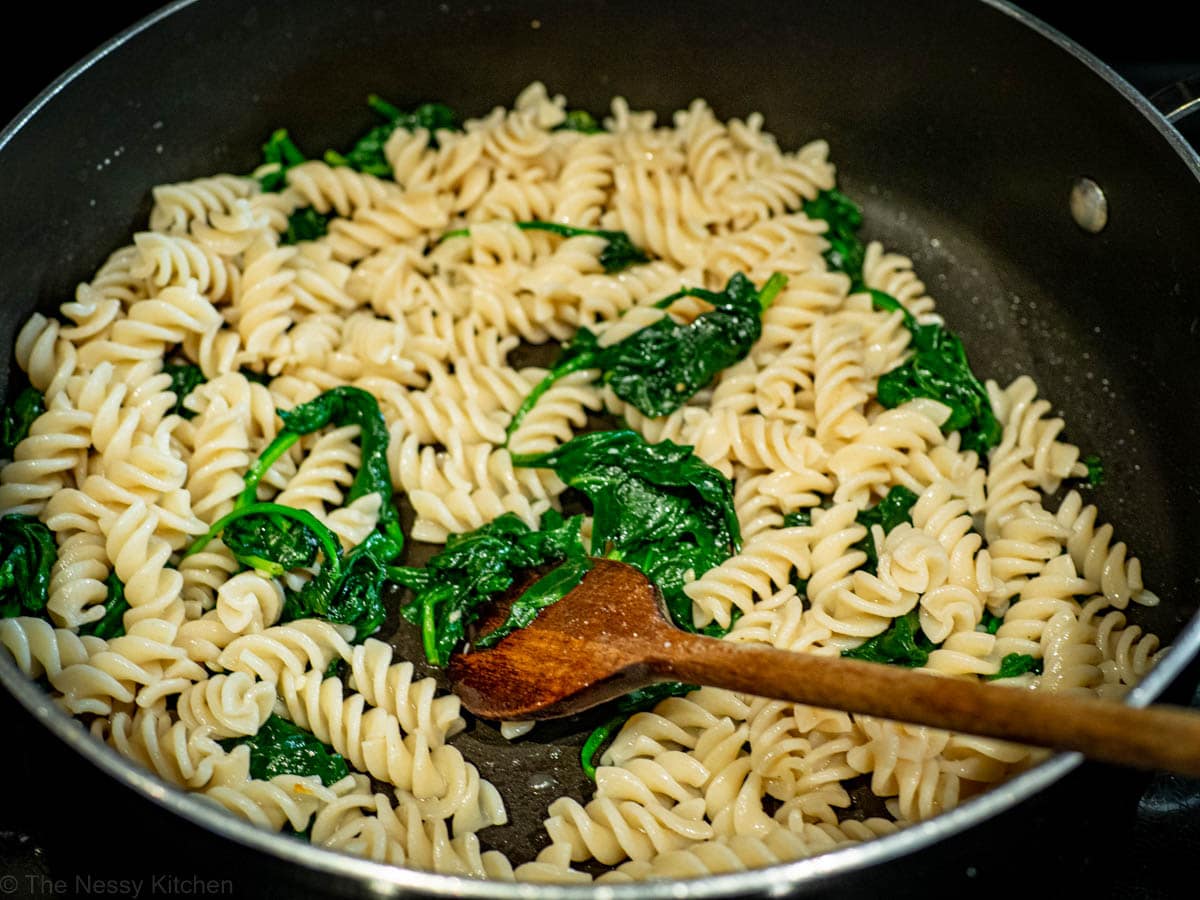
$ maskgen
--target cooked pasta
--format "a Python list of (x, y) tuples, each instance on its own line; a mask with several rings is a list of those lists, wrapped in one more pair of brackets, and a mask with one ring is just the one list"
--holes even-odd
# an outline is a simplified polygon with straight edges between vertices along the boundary
[[(902, 621), (919, 630), (929, 649), (919, 663), (935, 677), (996, 678), (1015, 655), (1029, 658), (1013, 684), (1121, 697), (1163, 653), (1158, 638), (1135, 625), (1132, 604), (1155, 604), (1137, 560), (1080, 490), (1087, 466), (1031, 377), (984, 387), (999, 429), (994, 448), (981, 450), (948, 425), (951, 407), (923, 396), (883, 408), (879, 380), (914, 353), (909, 327), (939, 325), (935, 303), (907, 257), (870, 242), (857, 279), (830, 265), (828, 223), (803, 211), (837, 180), (825, 141), (782, 150), (757, 114), (723, 123), (701, 99), (663, 123), (617, 98), (601, 130), (567, 128), (567, 102), (538, 84), (459, 130), (396, 127), (381, 148), (384, 175), (324, 160), (267, 164), (253, 176), (221, 175), (155, 187), (149, 222), (60, 308), (60, 318), (35, 313), (17, 336), (14, 358), (45, 405), (0, 472), (0, 513), (39, 517), (58, 545), (45, 615), (0, 618), (0, 645), (70, 713), (90, 716), (92, 734), (157, 775), (263, 827), (308, 834), (314, 844), (392, 864), (478, 878), (560, 882), (619, 881), (697, 877), (793, 860), (884, 835), (940, 813), (1043, 758), (1028, 747), (704, 688), (632, 715), (600, 756), (593, 797), (552, 799), (546, 811), (544, 849), (533, 859), (511, 859), (489, 846), (488, 827), (506, 822), (504, 779), (492, 784), (455, 741), (467, 726), (458, 702), (384, 640), (288, 607), (317, 575), (313, 563), (282, 573), (243, 567), (229, 540), (187, 548), (245, 498), (247, 469), (284, 429), (277, 415), (342, 385), (372, 393), (386, 418), (388, 475), (414, 515), (408, 536), (437, 544), (511, 512), (533, 529), (548, 510), (562, 510), (566, 485), (549, 470), (514, 465), (514, 456), (551, 451), (608, 415), (653, 442), (676, 441), (729, 478), (744, 545), (720, 565), (686, 578), (693, 623), (741, 641), (824, 655), (856, 651)], [(510, 421), (547, 371), (517, 360), (523, 344), (561, 345), (586, 328), (607, 348), (655, 323), (691, 323), (709, 307), (695, 295), (656, 305), (683, 287), (718, 290), (738, 272), (760, 285), (777, 272), (787, 276), (747, 354), (666, 416), (647, 416), (587, 367), (556, 381), (509, 435)], [(387, 518), (381, 494), (357, 489), (366, 430), (350, 424), (307, 435), (273, 459), (249, 494), (323, 522), (349, 555)], [(349, 766), (343, 778), (252, 774), (248, 745), (274, 715), (311, 734)], [(646, 258), (622, 271), (610, 271), (604, 257), (612, 232), (623, 232)], [(905, 522), (886, 528), (866, 517), (896, 489), (913, 496)], [(888, 815), (855, 816), (847, 782), (865, 779)], [(113, 578), (129, 603), (118, 631), (102, 620)], [(167, 363), (194, 364), (205, 382), (185, 393), (169, 376)], [(581, 235), (520, 227), (532, 220), (604, 232)], [(295, 239), (296, 215), (320, 219), (318, 232)], [(502, 734), (527, 741), (530, 723), (504, 723)]]

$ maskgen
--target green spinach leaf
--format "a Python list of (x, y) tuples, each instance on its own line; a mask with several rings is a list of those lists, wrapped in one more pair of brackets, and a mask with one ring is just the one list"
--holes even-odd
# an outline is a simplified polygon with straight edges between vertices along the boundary
[(264, 503), (245, 506), (229, 516), (222, 533), (222, 539), (238, 561), (249, 567), (276, 577), (289, 571), (313, 565), (323, 548), (328, 559), (331, 553), (336, 558), (336, 542), (326, 528), (308, 512), (276, 504)]
[(852, 292), (868, 292), (876, 309), (902, 312), (904, 324), (911, 333), (914, 352), (905, 362), (881, 376), (878, 381), (878, 399), (884, 407), (893, 408), (916, 398), (934, 399), (950, 407), (950, 416), (942, 427), (945, 432), (960, 431), (963, 448), (982, 453), (999, 443), (1003, 430), (994, 414), (985, 388), (971, 370), (961, 339), (938, 324), (921, 325), (897, 299), (881, 291), (867, 288), (863, 280), (864, 245), (856, 234), (862, 223), (862, 213), (849, 198), (835, 190), (821, 192), (817, 198), (804, 204), (805, 214), (811, 218), (826, 220), (826, 238), (831, 245), (824, 255), (830, 269), (850, 275)]
[(1043, 671), (1043, 661), (1027, 654), (1009, 653), (1002, 659), (998, 673), (984, 676), (985, 680), (996, 680), (1017, 677), (1029, 673), (1041, 675)]
[(431, 144), (436, 145), (436, 132), (440, 130), (460, 130), (456, 113), (449, 107), (440, 103), (425, 103), (408, 113), (372, 93), (367, 101), (372, 110), (385, 120), (382, 124), (372, 127), (344, 155), (332, 150), (327, 151), (324, 158), (329, 165), (351, 167), (361, 172), (383, 178), (390, 178), (393, 173), (384, 153), (384, 147), (395, 130), (402, 129), (410, 132), (422, 128), (429, 131)]
[(253, 779), (268, 780), (280, 775), (318, 776), (326, 787), (350, 775), (348, 764), (343, 757), (312, 734), (280, 716), (272, 714), (255, 735), (218, 741), (227, 751), (243, 744), (250, 747), (250, 774)]
[(582, 110), (571, 110), (566, 113), (565, 120), (553, 129), (557, 131), (574, 131), (586, 134), (604, 133), (604, 129), (589, 112)]
[(28, 436), (29, 430), (34, 421), (45, 412), (44, 394), (27, 385), (16, 397), (10, 405), (6, 405), (3, 416), (0, 420), (0, 459), (12, 459), (16, 446)]
[(915, 668), (922, 667), (927, 663), (930, 652), (936, 648), (920, 628), (918, 612), (914, 610), (903, 616), (896, 618), (889, 629), (865, 642), (858, 647), (842, 651), (843, 657)]
[(387, 610), (383, 600), (383, 590), (388, 577), (387, 563), (391, 558), (391, 543), (381, 532), (375, 531), (347, 554), (339, 567), (322, 566), (318, 573), (299, 591), (286, 593), (281, 621), (313, 617), (354, 626), (356, 642), (376, 632), (386, 617)]
[(370, 393), (357, 387), (341, 386), (327, 391), (307, 403), (301, 404), (288, 411), (278, 411), (284, 426), (251, 467), (245, 478), (245, 486), (238, 505), (254, 502), (260, 480), (271, 467), (300, 437), (330, 425), (337, 427), (357, 424), (360, 428), (361, 463), (345, 499), (348, 504), (369, 493), (378, 493), (382, 500), (379, 516), (380, 528), (395, 547), (389, 559), (399, 554), (404, 542), (393, 497), (394, 493), (387, 461), (389, 436), (386, 423), (377, 401)]
[(852, 545), (852, 549), (858, 549), (866, 555), (867, 559), (862, 568), (872, 574), (877, 572), (878, 558), (874, 540), (871, 533), (872, 526), (879, 525), (886, 534), (903, 522), (911, 523), (911, 509), (918, 499), (917, 494), (902, 486), (894, 486), (879, 503), (860, 512), (856, 517), (856, 522), (868, 529), (864, 538)]
[(264, 192), (281, 192), (287, 186), (286, 171), (292, 167), (306, 161), (305, 155), (290, 138), (286, 129), (277, 129), (263, 146), (263, 163), (270, 166), (258, 178)]
[(207, 380), (198, 366), (191, 364), (165, 364), (162, 371), (169, 376), (171, 380), (170, 390), (175, 394), (176, 401), (171, 411), (176, 414), (186, 419), (192, 419), (196, 414), (184, 405), (185, 398)]
[[(960, 431), (962, 448), (982, 453), (999, 444), (1003, 430), (992, 409), (986, 389), (970, 369), (965, 350), (960, 339), (938, 325), (912, 327), (914, 352), (905, 362), (885, 373), (878, 380), (877, 397), (885, 408), (894, 408), (916, 398), (931, 398), (949, 407), (950, 415), (942, 426), (943, 432)], [(881, 306), (878, 292), (872, 292), (876, 306)]]
[(514, 602), (504, 623), (476, 640), (475, 646), (481, 648), (492, 647), (507, 635), (532, 623), (539, 611), (561, 599), (578, 585), (592, 566), (591, 559), (583, 555), (568, 558), (557, 567), (539, 579), (522, 593)]
[(861, 283), (865, 249), (857, 233), (862, 224), (862, 214), (858, 207), (846, 196), (835, 189), (821, 191), (815, 199), (803, 203), (803, 212), (811, 219), (821, 219), (827, 223), (826, 239), (830, 245), (824, 255), (830, 269), (848, 274), (856, 285)]
[(1004, 621), (1004, 617), (995, 615), (988, 610), (984, 609), (981, 619), (980, 625), (987, 634), (995, 635)]
[(0, 617), (12, 617), (25, 615), (45, 617), (52, 568), (57, 559), (57, 546), (53, 533), (36, 517), (24, 514), (14, 513), (0, 517)]
[(104, 616), (79, 628), (80, 635), (90, 635), (109, 640), (125, 635), (124, 614), (131, 608), (125, 596), (124, 586), (115, 573), (111, 573), (106, 580), (107, 592), (104, 608)]
[(683, 591), (685, 576), (698, 577), (739, 550), (741, 541), (729, 480), (692, 454), (691, 448), (666, 441), (652, 445), (629, 429), (580, 435), (549, 453), (512, 456), (515, 466), (552, 468), (563, 482), (584, 494), (591, 504), (593, 517), (591, 554), (618, 559), (638, 568), (659, 586), (672, 619), (681, 627), (694, 631), (690, 600)]
[(655, 304), (664, 309), (683, 297), (699, 297), (713, 306), (690, 323), (678, 325), (668, 316), (603, 349), (594, 333), (582, 327), (552, 369), (523, 402), (507, 428), (510, 436), (544, 393), (557, 381), (569, 373), (590, 368), (600, 369), (602, 382), (611, 386), (615, 393), (647, 416), (655, 417), (670, 414), (712, 381), (716, 374), (744, 357), (761, 334), (761, 315), (786, 283), (786, 276), (774, 274), (759, 291), (743, 273), (734, 273), (721, 293), (694, 288), (680, 290)]
[(293, 245), (303, 241), (310, 241), (318, 239), (327, 233), (329, 221), (333, 218), (333, 213), (325, 214), (318, 213), (313, 207), (305, 207), (292, 213), (288, 218), (288, 226), (281, 240), (284, 245)]
[(580, 537), (581, 515), (566, 519), (552, 509), (545, 513), (536, 532), (513, 513), (507, 513), (472, 532), (449, 536), (444, 549), (432, 558), (425, 567), (387, 567), (388, 578), (413, 590), (414, 598), (400, 609), (403, 617), (420, 626), (427, 661), (445, 667), (454, 648), (465, 638), (467, 627), (476, 621), (486, 605), (497, 595), (510, 588), (519, 572), (566, 560), (574, 566), (546, 586), (553, 591), (534, 592), (522, 605), (515, 604), (506, 621), (492, 634), (501, 633), (495, 640), (532, 620), (538, 610), (566, 593), (558, 591), (575, 571), (582, 579), (581, 562), (587, 559)]

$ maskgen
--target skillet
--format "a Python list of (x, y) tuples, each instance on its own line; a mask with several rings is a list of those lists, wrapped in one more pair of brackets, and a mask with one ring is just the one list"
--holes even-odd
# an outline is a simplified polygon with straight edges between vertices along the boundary
[[(664, 113), (706, 95), (723, 117), (759, 108), (785, 147), (817, 134), (831, 139), (845, 189), (865, 206), (869, 235), (911, 254), (949, 319), (965, 337), (978, 371), (1003, 380), (1028, 370), (1067, 414), (1072, 440), (1104, 453), (1111, 480), (1096, 500), (1147, 564), (1149, 580), (1166, 598), (1143, 622), (1180, 648), (1134, 698), (1144, 703), (1184, 664), (1196, 631), (1180, 632), (1193, 609), (1186, 537), (1194, 534), (1195, 400), (1182, 393), (1195, 358), (1189, 300), (1197, 293), (1186, 238), (1198, 222), (1194, 158), (1143, 104), (1106, 81), (1076, 49), (1056, 45), (1004, 9), (965, 7), (951, 30), (933, 3), (896, 12), (868, 3), (857, 13), (852, 44), (835, 8), (759, 10), (750, 24), (736, 11), (713, 6), (681, 20), (666, 10), (639, 10), (639, 29), (632, 29), (630, 4), (577, 3), (567, 18), (554, 4), (509, 4), (503, 10), (442, 4), (381, 11), (348, 3), (319, 15), (308, 5), (258, 6), (255, 22), (213, 1), (181, 8), (100, 59), (46, 102), (4, 145), (6, 209), (39, 210), (37, 221), (64, 222), (61, 229), (30, 229), (31, 215), (5, 220), (4, 276), (28, 302), (0, 312), (0, 331), (9, 336), (35, 303), (57, 303), (145, 217), (148, 185), (221, 170), (247, 171), (265, 131), (284, 122), (314, 146), (339, 144), (366, 124), (360, 98), (383, 84), (404, 86), (392, 95), (402, 103), (436, 97), (477, 115), (539, 77), (580, 105), (600, 112), (613, 92)], [(1061, 756), (1025, 781), (994, 792), (958, 821), (945, 816), (890, 853), (908, 853), (1008, 805), (1062, 775), (1076, 760)], [(1066, 213), (1066, 190), (1080, 173), (1094, 177), (1108, 192), (1113, 218), (1099, 237), (1080, 231)], [(695, 885), (692, 893), (756, 891), (785, 882), (799, 888), (822, 872), (883, 859), (875, 847), (863, 858), (786, 867), (767, 879)], [(219, 69), (196, 62), (219, 38), (234, 41)], [(745, 51), (767, 36), (784, 51), (776, 60)], [(11, 685), (21, 702), (50, 714), (25, 684)], [(149, 787), (108, 759), (101, 764), (126, 783)], [(413, 878), (411, 885), (443, 891), (448, 879)], [(430, 40), (448, 25), (456, 29), (454, 47)], [(47, 187), (65, 179), (74, 189), (47, 197)], [(245, 84), (261, 87), (254, 104), (244, 103)], [(405, 46), (403, 61), (381, 50)], [(619, 59), (608, 51), (616, 39), (624, 49)], [(260, 835), (233, 835), (262, 846)], [(670, 47), (653, 35), (673, 33)]]

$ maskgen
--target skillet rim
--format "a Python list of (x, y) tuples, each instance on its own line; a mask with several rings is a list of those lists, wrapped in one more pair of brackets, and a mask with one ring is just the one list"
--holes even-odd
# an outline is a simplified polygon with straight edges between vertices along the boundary
[[(0, 654), (0, 683), (36, 719), (65, 744), (115, 780), (163, 808), (214, 834), (309, 870), (350, 878), (358, 889), (380, 897), (413, 891), (436, 897), (499, 898), (540, 898), (551, 892), (568, 898), (707, 898), (741, 896), (780, 896), (815, 885), (821, 879), (890, 862), (963, 832), (1044, 790), (1078, 767), (1084, 758), (1078, 753), (1057, 753), (1041, 764), (932, 819), (905, 827), (893, 834), (788, 863), (685, 881), (640, 882), (626, 885), (570, 885), (482, 881), (378, 863), (306, 844), (251, 824), (198, 796), (170, 785), (95, 739), (52, 701), (36, 683), (26, 678), (7, 654)], [(1147, 119), (1188, 167), (1200, 191), (1200, 156), (1153, 104), (1105, 63), (1071, 39), (1006, 0), (980, 0), (985, 5), (1007, 15), (1082, 62)], [(200, 0), (176, 0), (116, 35), (58, 77), (0, 131), (0, 154), (15, 135), (77, 77), (142, 32)], [(1138, 707), (1149, 704), (1183, 671), (1200, 650), (1200, 609), (1196, 611), (1161, 662), (1127, 695), (1126, 702)]]

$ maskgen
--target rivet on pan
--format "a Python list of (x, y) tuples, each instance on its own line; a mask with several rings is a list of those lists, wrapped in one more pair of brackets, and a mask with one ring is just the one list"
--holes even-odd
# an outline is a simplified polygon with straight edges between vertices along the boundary
[(1099, 185), (1089, 178), (1081, 177), (1073, 183), (1070, 198), (1070, 209), (1073, 219), (1081, 228), (1090, 233), (1098, 233), (1106, 227), (1108, 216), (1107, 198)]

